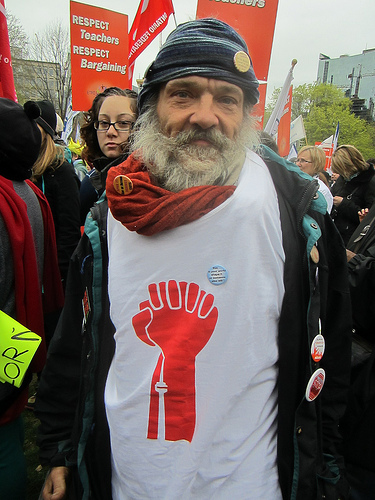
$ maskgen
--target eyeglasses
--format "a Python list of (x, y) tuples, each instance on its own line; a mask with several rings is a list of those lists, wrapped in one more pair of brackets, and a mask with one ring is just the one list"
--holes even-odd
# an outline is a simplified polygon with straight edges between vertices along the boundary
[(298, 162), (303, 163), (311, 163), (313, 162), (302, 158), (297, 158), (295, 161), (296, 164)]
[(95, 121), (94, 124), (94, 128), (99, 132), (108, 131), (111, 126), (113, 126), (116, 131), (121, 132), (130, 132), (133, 127), (133, 122), (127, 121), (123, 121), (109, 122), (105, 120), (101, 120), (99, 121)]

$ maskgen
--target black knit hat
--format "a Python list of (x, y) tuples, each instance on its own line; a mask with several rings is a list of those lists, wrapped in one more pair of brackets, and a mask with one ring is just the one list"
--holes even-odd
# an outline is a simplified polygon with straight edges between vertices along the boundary
[(41, 116), (35, 120), (53, 139), (56, 134), (56, 130), (57, 120), (56, 114), (54, 106), (51, 101), (45, 100), (40, 101), (36, 101), (36, 103), (39, 107), (41, 111)]
[(9, 179), (20, 181), (30, 178), (32, 174), (32, 167), (37, 159), (41, 145), (41, 134), (35, 121), (40, 114), (40, 109), (33, 100), (25, 103), (24, 107), (13, 101), (5, 98), (0, 98), (0, 175)]
[(246, 101), (256, 105), (259, 98), (259, 93), (258, 89), (259, 83), (255, 75), (246, 43), (242, 38), (231, 26), (217, 19), (206, 18), (192, 21), (181, 24), (169, 35), (154, 61), (146, 72), (145, 79), (138, 97), (138, 105), (141, 113), (149, 98), (157, 92), (161, 84), (180, 77), (194, 75), (226, 81), (238, 86), (243, 90)]

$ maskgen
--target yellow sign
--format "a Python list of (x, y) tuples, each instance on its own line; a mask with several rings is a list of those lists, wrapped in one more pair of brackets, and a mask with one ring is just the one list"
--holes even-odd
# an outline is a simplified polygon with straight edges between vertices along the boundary
[(40, 336), (32, 332), (2, 311), (0, 311), (0, 381), (9, 383), (17, 387), (21, 386), (23, 379), (32, 359), (42, 340)]

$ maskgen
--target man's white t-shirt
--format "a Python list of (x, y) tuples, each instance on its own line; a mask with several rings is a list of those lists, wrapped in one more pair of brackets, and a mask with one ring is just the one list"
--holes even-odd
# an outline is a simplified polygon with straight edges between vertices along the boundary
[(114, 500), (133, 499), (249, 499), (276, 500), (281, 498), (276, 462), (277, 428), (278, 323), (284, 292), (283, 278), (284, 256), (277, 195), (266, 165), (255, 153), (248, 152), (235, 193), (221, 205), (196, 221), (149, 237), (130, 232), (109, 214), (108, 223), (109, 265), (109, 291), (112, 320), (115, 326), (116, 351), (109, 371), (105, 392), (105, 402), (111, 437), (112, 461), (112, 491)]

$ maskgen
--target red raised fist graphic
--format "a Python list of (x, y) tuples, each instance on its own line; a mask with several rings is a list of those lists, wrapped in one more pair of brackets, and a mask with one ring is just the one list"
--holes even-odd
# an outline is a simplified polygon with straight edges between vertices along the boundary
[(148, 438), (153, 439), (160, 437), (159, 426), (159, 413), (164, 417), (165, 439), (170, 441), (185, 440), (191, 441), (195, 427), (195, 358), (208, 342), (215, 328), (218, 316), (217, 308), (213, 306), (214, 296), (205, 292), (196, 284), (183, 282), (170, 281), (148, 285), (149, 300), (140, 303), (140, 312), (133, 317), (132, 324), (137, 336), (148, 345), (159, 348), (161, 352), (152, 378), (149, 417)]

